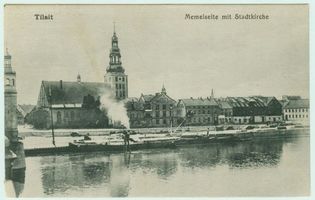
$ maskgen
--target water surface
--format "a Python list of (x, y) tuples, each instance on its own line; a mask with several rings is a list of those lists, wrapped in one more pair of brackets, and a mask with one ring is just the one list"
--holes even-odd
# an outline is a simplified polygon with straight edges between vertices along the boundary
[(193, 146), (175, 149), (160, 149), (137, 151), (130, 153), (109, 154), (100, 152), (96, 153), (70, 154), (60, 156), (26, 157), (27, 166), (24, 189), (21, 197), (126, 197), (139, 197), (143, 196), (152, 197), (174, 196), (183, 197), (249, 196), (304, 196), (310, 194), (310, 187), (309, 136), (298, 136), (300, 137), (272, 140), (243, 142), (223, 144), (211, 144), (200, 146)]

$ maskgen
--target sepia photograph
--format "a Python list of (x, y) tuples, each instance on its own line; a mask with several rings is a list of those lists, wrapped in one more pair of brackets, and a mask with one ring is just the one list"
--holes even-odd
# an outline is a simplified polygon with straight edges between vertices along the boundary
[(3, 11), (3, 75), (4, 161), (4, 197), (9, 198), (25, 198), (170, 197), (311, 197), (310, 126), (309, 4), (45, 4), (3, 4)]

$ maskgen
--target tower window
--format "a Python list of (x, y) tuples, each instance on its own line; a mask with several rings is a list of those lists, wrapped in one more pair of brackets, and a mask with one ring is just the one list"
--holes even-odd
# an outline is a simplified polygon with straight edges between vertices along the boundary
[(15, 86), (15, 79), (12, 79), (12, 85)]
[(8, 77), (6, 80), (6, 84), (7, 86), (10, 85), (10, 79)]

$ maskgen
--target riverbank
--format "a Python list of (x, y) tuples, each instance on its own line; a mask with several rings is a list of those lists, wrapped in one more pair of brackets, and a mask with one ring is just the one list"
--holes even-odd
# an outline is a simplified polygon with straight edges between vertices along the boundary
[[(295, 128), (282, 130), (267, 128), (269, 129), (259, 129), (236, 131), (210, 131), (174, 133), (171, 136), (167, 134), (149, 134), (141, 135), (143, 139), (139, 140), (139, 139), (135, 142), (131, 142), (130, 147), (131, 150), (149, 149), (156, 148), (176, 148), (182, 146), (196, 144), (202, 144), (226, 142), (238, 142), (255, 140), (260, 139), (272, 139), (286, 137), (293, 137), (296, 135), (309, 135), (309, 128)], [(98, 151), (109, 152), (121, 152), (125, 150), (122, 139), (115, 144), (111, 144), (109, 137), (99, 136), (91, 136), (92, 141), (99, 141), (91, 146), (84, 143), (76, 146), (69, 146), (69, 143), (73, 143), (74, 137), (57, 137), (56, 140), (57, 147), (52, 146), (52, 142), (49, 146), (38, 146), (29, 148), (27, 140), (24, 142), (26, 146), (25, 153), (27, 156), (46, 155), (57, 154)], [(36, 144), (44, 144), (41, 140), (45, 137), (26, 137)], [(49, 138), (51, 143), (52, 137), (46, 137), (46, 142), (48, 138)], [(133, 137), (139, 138), (140, 135), (133, 135)], [(34, 142), (34, 138), (39, 140)], [(149, 138), (154, 138), (153, 140), (147, 139)], [(108, 141), (106, 143), (100, 141)], [(62, 138), (62, 143), (59, 142)]]
[[(105, 136), (110, 134), (113, 133), (121, 131), (123, 129), (55, 129), (54, 131), (55, 137), (59, 137), (70, 136), (72, 132), (73, 133), (77, 133), (80, 135), (85, 135), (88, 133), (92, 136)], [(176, 132), (199, 132), (206, 131), (209, 129), (210, 131), (214, 131), (217, 127), (222, 127), (224, 130), (229, 127), (230, 128), (235, 130), (239, 130), (246, 126), (258, 126), (256, 127), (267, 126), (264, 124), (245, 124), (240, 125), (232, 124), (225, 124), (227, 125), (209, 126), (184, 126), (177, 129), (174, 126), (172, 129), (173, 133), (176, 129)], [(44, 130), (34, 129), (28, 126), (24, 126), (22, 125), (18, 127), (19, 135), (20, 136), (24, 138), (24, 137), (35, 136), (42, 136), (47, 137), (51, 136), (52, 132), (51, 130)], [(134, 128), (130, 129), (132, 132), (142, 134), (147, 133), (154, 134), (163, 133), (167, 133), (171, 132), (171, 128), (169, 127), (161, 127), (157, 128)]]

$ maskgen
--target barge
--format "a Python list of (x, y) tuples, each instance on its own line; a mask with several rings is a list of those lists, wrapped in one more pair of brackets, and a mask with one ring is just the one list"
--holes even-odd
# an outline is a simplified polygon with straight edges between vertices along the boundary
[[(269, 129), (236, 130), (216, 131), (208, 134), (202, 133), (174, 133), (173, 135), (167, 134), (156, 134), (156, 136), (137, 135), (135, 142), (130, 142), (129, 149), (131, 151), (147, 149), (166, 148), (177, 148), (183, 146), (200, 144), (201, 145), (205, 145), (213, 143), (228, 142), (243, 142), (264, 139), (271, 139), (289, 137), (295, 137), (301, 135), (309, 135), (309, 128), (279, 129), (275, 128)], [(101, 142), (90, 140), (86, 141), (82, 140), (77, 140), (70, 142), (68, 146), (60, 147), (43, 148), (25, 149), (25, 155), (28, 156), (53, 155), (57, 155), (69, 153), (95, 152), (99, 151), (112, 153), (115, 152), (123, 152), (127, 150), (123, 140), (118, 137), (114, 137)]]

